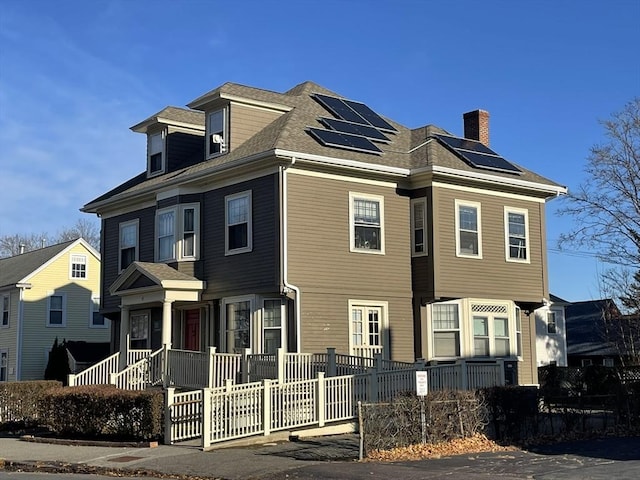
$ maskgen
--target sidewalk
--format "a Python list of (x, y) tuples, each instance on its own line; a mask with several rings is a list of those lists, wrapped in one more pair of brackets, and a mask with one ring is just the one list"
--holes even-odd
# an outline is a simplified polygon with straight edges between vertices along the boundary
[(276, 474), (309, 465), (338, 460), (357, 460), (359, 452), (359, 438), (357, 434), (345, 434), (326, 437), (312, 437), (297, 441), (280, 441), (241, 447), (223, 448), (202, 452), (195, 441), (171, 446), (160, 445), (153, 448), (64, 445), (28, 442), (15, 438), (0, 438), (0, 462), (22, 464), (25, 468), (37, 466), (42, 470), (54, 469), (65, 463), (67, 471), (103, 473), (107, 470), (127, 470), (136, 476), (143, 476), (138, 471), (149, 474), (167, 475), (232, 480), (238, 480)]

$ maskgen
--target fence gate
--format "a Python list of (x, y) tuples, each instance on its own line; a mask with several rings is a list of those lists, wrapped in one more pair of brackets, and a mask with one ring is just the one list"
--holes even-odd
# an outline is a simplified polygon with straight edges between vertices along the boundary
[(201, 437), (203, 420), (202, 413), (202, 390), (175, 393), (175, 388), (167, 388), (165, 395), (165, 444), (172, 444), (179, 441), (183, 441)]

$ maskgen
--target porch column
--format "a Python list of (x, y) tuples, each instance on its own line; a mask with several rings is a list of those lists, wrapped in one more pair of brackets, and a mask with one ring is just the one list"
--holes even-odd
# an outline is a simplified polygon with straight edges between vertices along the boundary
[(162, 345), (169, 349), (171, 348), (172, 330), (172, 305), (173, 301), (164, 299), (163, 303), (162, 318)]
[(127, 306), (121, 305), (120, 334), (120, 345), (119, 350), (120, 354), (119, 361), (119, 369), (122, 370), (127, 366), (128, 354), (130, 346), (130, 328), (129, 307)]

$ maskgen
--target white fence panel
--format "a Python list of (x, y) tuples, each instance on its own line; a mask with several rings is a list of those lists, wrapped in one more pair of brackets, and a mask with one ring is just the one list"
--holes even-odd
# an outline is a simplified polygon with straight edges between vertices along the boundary
[(281, 384), (274, 384), (270, 386), (271, 394), (271, 403), (270, 401), (271, 417), (266, 420), (270, 421), (269, 430), (274, 431), (313, 424), (318, 422), (317, 411), (317, 399), (318, 379), (314, 380), (307, 380), (292, 382)]
[(169, 389), (167, 394), (171, 397), (168, 401), (168, 409), (170, 421), (170, 443), (201, 437), (203, 424), (202, 399), (203, 397), (202, 390), (177, 393), (173, 393), (173, 389)]

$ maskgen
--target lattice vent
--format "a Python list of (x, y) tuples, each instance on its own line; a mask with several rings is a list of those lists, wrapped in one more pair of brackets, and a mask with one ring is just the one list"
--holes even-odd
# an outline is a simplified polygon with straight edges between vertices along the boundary
[(507, 313), (507, 309), (506, 305), (484, 304), (472, 304), (472, 311), (476, 313)]

